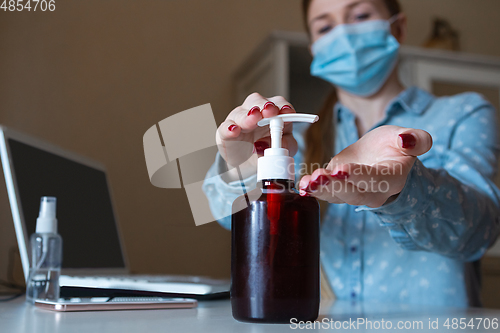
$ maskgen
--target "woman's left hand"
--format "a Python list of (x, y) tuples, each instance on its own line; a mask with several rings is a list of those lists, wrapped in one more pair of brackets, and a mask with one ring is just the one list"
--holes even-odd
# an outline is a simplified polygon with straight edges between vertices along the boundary
[(331, 203), (346, 203), (352, 205), (365, 205), (372, 208), (376, 208), (395, 199), (405, 186), (407, 177), (417, 157), (429, 151), (432, 146), (432, 138), (429, 133), (419, 130), (387, 125), (379, 127), (369, 132), (353, 144), (349, 146), (333, 158), (325, 169), (317, 169), (310, 175), (304, 176), (299, 183), (300, 195), (308, 194)]

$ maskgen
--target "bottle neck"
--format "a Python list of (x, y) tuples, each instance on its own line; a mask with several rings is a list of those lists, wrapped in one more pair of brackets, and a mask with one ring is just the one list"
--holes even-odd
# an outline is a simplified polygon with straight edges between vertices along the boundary
[(295, 182), (291, 180), (275, 179), (267, 179), (261, 181), (262, 189), (267, 190), (275, 190), (288, 191), (292, 191), (295, 187)]

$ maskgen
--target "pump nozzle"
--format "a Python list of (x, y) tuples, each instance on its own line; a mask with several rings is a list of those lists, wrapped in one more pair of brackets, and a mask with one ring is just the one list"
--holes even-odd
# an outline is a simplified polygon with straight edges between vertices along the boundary
[(271, 141), (271, 147), (264, 151), (264, 156), (258, 159), (258, 166), (257, 179), (259, 180), (270, 179), (283, 179), (294, 180), (295, 178), (294, 163), (293, 158), (289, 157), (289, 153), (287, 149), (282, 149), (282, 140), (284, 124), (287, 122), (302, 122), (313, 123), (319, 120), (318, 115), (292, 113), (294, 114), (283, 114), (275, 117), (262, 119), (262, 120), (258, 122), (258, 126), (263, 127), (269, 125), (270, 127)]
[(271, 148), (282, 148), (282, 139), (284, 124), (286, 122), (304, 122), (313, 123), (319, 120), (319, 116), (315, 115), (305, 114), (298, 114), (286, 114), (280, 115), (270, 118), (265, 118), (258, 122), (258, 126), (262, 127), (270, 125), (271, 137)]

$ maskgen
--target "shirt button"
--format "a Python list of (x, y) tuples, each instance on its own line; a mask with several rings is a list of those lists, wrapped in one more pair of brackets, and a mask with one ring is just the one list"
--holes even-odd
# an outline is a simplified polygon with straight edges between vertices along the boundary
[(352, 253), (356, 252), (357, 248), (356, 246), (351, 246), (350, 250), (352, 251), (350, 252), (354, 252)]
[(354, 298), (356, 297), (356, 293), (355, 292), (351, 292), (351, 297)]

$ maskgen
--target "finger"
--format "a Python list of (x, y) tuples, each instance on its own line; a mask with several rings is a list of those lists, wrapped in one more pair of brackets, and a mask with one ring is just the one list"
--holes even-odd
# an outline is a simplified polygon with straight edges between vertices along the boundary
[(271, 138), (269, 137), (260, 138), (260, 139), (254, 143), (254, 151), (259, 157), (264, 156), (264, 151), (269, 148), (270, 148)]
[(344, 179), (343, 180), (334, 178), (331, 183), (328, 187), (328, 191), (323, 191), (323, 193), (330, 191), (332, 194), (329, 196), (334, 198), (350, 205), (358, 206), (365, 205), (369, 207), (379, 207), (383, 205), (387, 199), (388, 195), (381, 193), (376, 193), (368, 192), (355, 186), (355, 185)]
[(400, 192), (405, 184), (410, 165), (399, 161), (391, 161), (382, 161), (372, 166), (353, 163), (336, 165), (331, 172), (331, 174), (334, 178), (341, 179), (345, 179), (358, 188), (365, 191), (375, 193), (387, 193), (389, 196)]
[(237, 139), (241, 132), (241, 127), (236, 124), (233, 120), (227, 119), (219, 126), (217, 133), (218, 131), (219, 138), (222, 140), (232, 140)]
[(280, 111), (279, 107), (271, 101), (267, 101), (263, 106), (261, 110), (261, 115), (262, 113), (263, 118), (269, 118), (274, 117), (278, 115)]
[(253, 94), (248, 95), (241, 106), (243, 108), (249, 110), (255, 106), (257, 106), (261, 109), (269, 100), (263, 96), (258, 93), (251, 93)]
[[(250, 111), (258, 109), (260, 112), (262, 117), (266, 118), (273, 117), (279, 114), (280, 108), (270, 99), (268, 99), (257, 93), (253, 93), (247, 97), (242, 105), (242, 109)], [(254, 115), (258, 116), (256, 113)]]
[(322, 187), (327, 186), (329, 185), (332, 179), (332, 178), (330, 174), (327, 169), (318, 168), (312, 173), (309, 185), (309, 190), (313, 192), (320, 190)]
[(337, 196), (336, 196), (334, 192), (330, 190), (330, 186), (326, 186), (312, 192), (305, 191), (306, 194), (313, 197), (317, 198), (319, 200), (325, 201), (332, 204), (341, 204), (345, 203), (342, 199)]
[(287, 105), (282, 106), (281, 105), (279, 114), (285, 114), (296, 113), (295, 108), (294, 110), (293, 106), (287, 104)]
[(403, 129), (398, 135), (395, 143), (397, 148), (400, 149), (403, 154), (409, 156), (419, 156), (427, 152), (431, 149), (432, 145), (432, 139), (431, 135), (427, 132), (422, 130), (414, 129)]
[(279, 109), (279, 114), (283, 114), (294, 113), (296, 112), (294, 108), (284, 97), (280, 96), (275, 96), (268, 99), (268, 100), (274, 103)]
[(309, 184), (311, 180), (311, 175), (304, 175), (299, 182), (298, 187), (300, 192), (305, 191), (309, 186)]
[(307, 194), (315, 197), (318, 199), (337, 204), (344, 203), (340, 198), (336, 197), (334, 193), (330, 190), (330, 186), (332, 178), (329, 174), (327, 170), (323, 169), (316, 169), (311, 176), (304, 176), (299, 186), (301, 186), (300, 193), (303, 196)]
[(227, 118), (232, 120), (246, 133), (250, 132), (254, 130), (258, 127), (257, 123), (263, 118), (260, 107), (254, 106), (253, 108), (247, 109), (243, 107), (239, 107), (232, 112)]
[[(289, 156), (294, 156), (298, 149), (297, 143), (292, 134), (287, 134), (283, 136), (282, 144), (282, 148), (289, 150)], [(271, 137), (267, 136), (259, 139), (254, 143), (254, 150), (259, 156), (263, 156), (265, 149), (270, 148), (271, 142)]]
[(228, 115), (227, 119), (232, 120), (245, 132), (250, 132), (254, 130), (258, 127), (257, 124), (263, 117), (262, 112), (261, 112), (263, 108), (269, 101), (261, 95), (257, 93), (251, 93), (245, 100), (241, 106), (236, 108)]
[(253, 93), (247, 97), (241, 107), (236, 108), (228, 117), (236, 122), (246, 133), (254, 130), (258, 127), (257, 123), (262, 119), (277, 116), (281, 110), (273, 102), (257, 93)]

